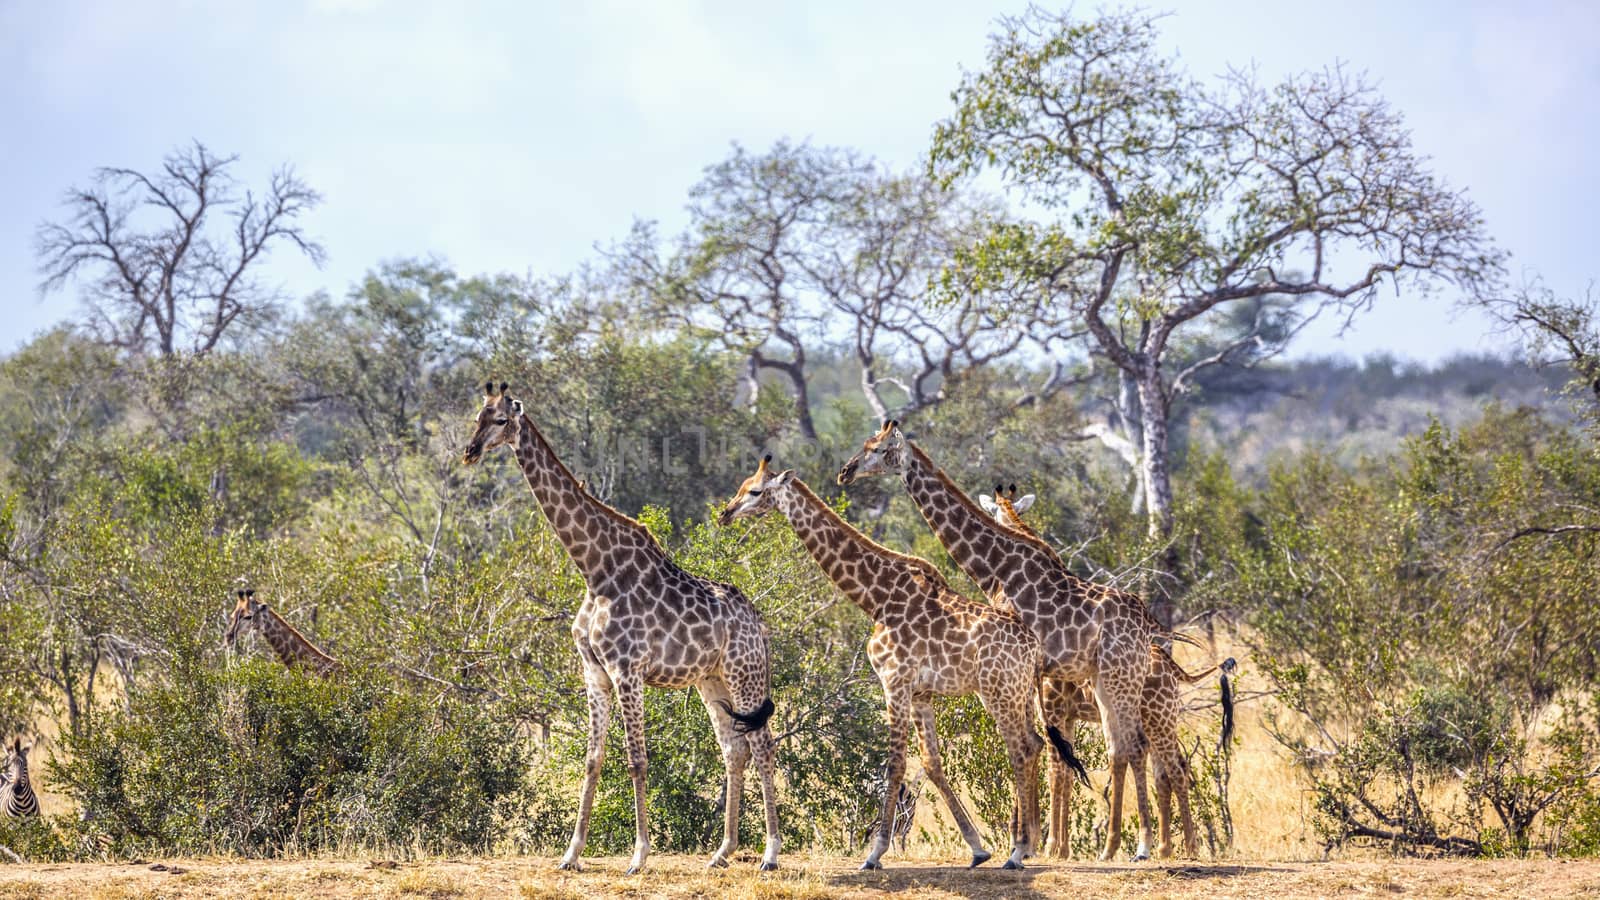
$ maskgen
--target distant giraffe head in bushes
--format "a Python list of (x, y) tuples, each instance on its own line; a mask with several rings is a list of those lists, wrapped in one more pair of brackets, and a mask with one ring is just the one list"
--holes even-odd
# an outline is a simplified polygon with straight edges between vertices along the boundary
[(225, 646), (232, 649), (241, 637), (253, 630), (265, 639), (285, 666), (292, 668), (298, 665), (303, 665), (321, 675), (327, 675), (340, 668), (340, 663), (314, 644), (261, 600), (256, 600), (254, 589), (237, 589), (235, 593), (236, 601), (224, 638)]

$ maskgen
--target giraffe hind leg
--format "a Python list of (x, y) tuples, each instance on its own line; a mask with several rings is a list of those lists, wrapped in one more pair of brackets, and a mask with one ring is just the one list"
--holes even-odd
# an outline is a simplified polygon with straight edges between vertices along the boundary
[(775, 749), (775, 741), (769, 729), (765, 726), (746, 736), (761, 782), (766, 829), (766, 843), (760, 868), (763, 872), (777, 869), (781, 840), (780, 827), (777, 809)]
[(751, 756), (751, 748), (744, 732), (739, 731), (734, 719), (727, 686), (719, 679), (699, 684), (698, 689), (709, 716), (721, 750), (725, 769), (723, 802), (724, 806), (724, 833), (722, 842), (708, 863), (708, 867), (716, 868), (727, 867), (729, 858), (737, 848), (739, 820), (746, 766)]
[(643, 871), (650, 852), (648, 821), (647, 753), (644, 729), (643, 684), (639, 676), (629, 673), (616, 678), (618, 699), (626, 734), (629, 772), (633, 783), (636, 833), (635, 850), (625, 874), (633, 875)]

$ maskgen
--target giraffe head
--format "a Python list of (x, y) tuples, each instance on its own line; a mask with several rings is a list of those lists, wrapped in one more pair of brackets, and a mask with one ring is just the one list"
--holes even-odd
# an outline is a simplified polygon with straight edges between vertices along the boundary
[(726, 525), (737, 519), (748, 518), (762, 515), (775, 507), (777, 493), (792, 482), (795, 472), (791, 469), (776, 474), (768, 467), (772, 458), (768, 453), (759, 464), (755, 473), (744, 481), (718, 517), (719, 524)]
[(266, 606), (265, 602), (254, 600), (254, 589), (237, 589), (236, 594), (236, 603), (224, 639), (225, 647), (233, 648), (240, 636), (257, 626), (260, 615)]
[(1008, 487), (996, 484), (994, 497), (984, 494), (979, 496), (980, 505), (999, 523), (1008, 527), (1017, 528), (1024, 527), (1020, 514), (1032, 506), (1036, 499), (1034, 493), (1017, 497), (1017, 486), (1013, 483)]
[(864, 443), (861, 450), (841, 467), (837, 479), (840, 485), (849, 485), (859, 477), (882, 475), (898, 475), (904, 473), (908, 457), (905, 437), (901, 430), (899, 420), (886, 420), (878, 431)]
[(513, 441), (518, 437), (519, 421), (523, 413), (522, 402), (513, 398), (507, 393), (508, 383), (501, 382), (497, 391), (493, 382), (487, 382), (485, 386), (483, 405), (476, 417), (474, 433), (463, 454), (463, 464), (471, 465), (479, 461), (484, 452)]

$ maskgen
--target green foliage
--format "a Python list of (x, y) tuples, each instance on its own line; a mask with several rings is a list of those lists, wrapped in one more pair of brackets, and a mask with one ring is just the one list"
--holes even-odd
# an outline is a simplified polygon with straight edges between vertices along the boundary
[(117, 851), (274, 854), (324, 847), (378, 847), (435, 852), (482, 851), (491, 848), (505, 832), (521, 801), (525, 753), (511, 723), (476, 705), (454, 702), (435, 705), (358, 670), (333, 680), (284, 671), (275, 661), (255, 660), (223, 673), (206, 672), (134, 695), (125, 711), (108, 716), (91, 734), (66, 740), (70, 759), (52, 773), (53, 782), (75, 800), (86, 818), (117, 838)]

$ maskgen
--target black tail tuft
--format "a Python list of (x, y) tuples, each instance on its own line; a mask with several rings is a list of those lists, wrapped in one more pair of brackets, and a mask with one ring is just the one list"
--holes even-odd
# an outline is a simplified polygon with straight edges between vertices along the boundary
[(775, 706), (770, 696), (752, 712), (744, 714), (735, 711), (731, 703), (726, 700), (717, 701), (733, 720), (733, 730), (740, 734), (748, 734), (759, 730), (765, 726), (775, 710)]
[(1219, 749), (1226, 753), (1230, 746), (1234, 729), (1234, 701), (1232, 688), (1228, 677), (1236, 668), (1236, 661), (1230, 657), (1220, 665), (1220, 701), (1222, 713), (1221, 733), (1219, 739)]
[(1086, 784), (1090, 780), (1086, 769), (1082, 762), (1076, 755), (1071, 743), (1055, 725), (1049, 725), (1046, 729), (1049, 740), (1059, 760), (1073, 770)]

